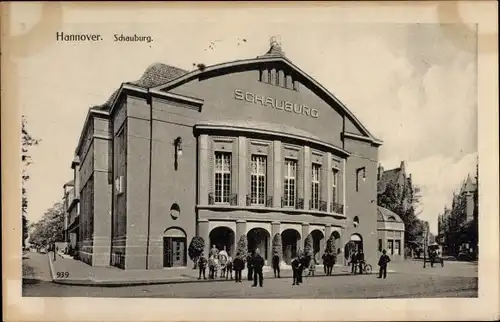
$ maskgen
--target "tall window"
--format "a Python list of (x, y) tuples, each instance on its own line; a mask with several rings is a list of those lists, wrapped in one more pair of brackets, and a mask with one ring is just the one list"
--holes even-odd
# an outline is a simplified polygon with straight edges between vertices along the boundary
[(338, 171), (335, 169), (333, 169), (332, 172), (332, 203), (336, 203), (337, 201), (337, 175)]
[(265, 205), (266, 197), (266, 164), (267, 164), (265, 156), (252, 155), (251, 162), (251, 203), (255, 205)]
[(401, 255), (401, 240), (395, 240), (395, 252), (397, 255)]
[(394, 253), (394, 241), (392, 240), (388, 240), (388, 246), (389, 252), (392, 256)]
[(215, 203), (230, 203), (231, 179), (231, 153), (216, 152), (215, 155)]
[(283, 206), (288, 207), (295, 207), (296, 189), (296, 180), (297, 166), (297, 162), (294, 160), (286, 159), (284, 166), (284, 201)]
[(319, 209), (320, 189), (320, 180), (321, 166), (317, 164), (313, 164), (312, 167), (312, 177), (311, 198), (311, 208), (314, 209)]

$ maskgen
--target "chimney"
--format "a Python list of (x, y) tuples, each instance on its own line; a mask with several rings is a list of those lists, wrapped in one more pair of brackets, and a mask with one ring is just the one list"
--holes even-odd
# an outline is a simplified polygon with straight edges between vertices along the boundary
[(401, 161), (400, 167), (401, 171), (403, 171), (404, 173), (405, 169), (405, 161)]
[(377, 180), (381, 180), (382, 178), (382, 174), (383, 176), (384, 169), (380, 163), (379, 164), (377, 176)]

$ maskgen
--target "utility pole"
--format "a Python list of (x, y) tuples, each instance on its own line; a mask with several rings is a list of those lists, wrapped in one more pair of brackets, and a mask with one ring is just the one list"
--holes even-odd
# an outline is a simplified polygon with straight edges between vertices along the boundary
[(423, 249), (424, 253), (424, 264), (423, 268), (426, 268), (427, 253), (428, 241), (427, 243), (428, 237), (428, 230), (426, 226), (424, 226), (424, 238), (423, 245), (424, 245)]

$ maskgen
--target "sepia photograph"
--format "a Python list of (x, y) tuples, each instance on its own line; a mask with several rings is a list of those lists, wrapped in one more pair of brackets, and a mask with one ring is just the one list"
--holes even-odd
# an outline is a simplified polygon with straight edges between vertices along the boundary
[[(240, 7), (203, 5), (195, 10), (184, 6), (145, 5), (134, 14), (131, 5), (117, 11), (116, 19), (106, 20), (114, 11), (112, 4), (87, 8), (69, 3), (11, 4), (7, 30), (12, 41), (9, 70), (16, 80), (7, 87), (16, 106), (14, 131), (20, 131), (19, 198), (19, 221), (9, 212), (18, 237), (8, 240), (19, 244), (16, 267), (22, 299), (51, 298), (78, 299), (300, 299), (304, 300), (387, 299), (480, 299), (481, 264), (491, 252), (487, 240), (499, 240), (481, 227), (498, 223), (498, 209), (482, 206), (483, 190), (494, 170), (483, 164), (498, 146), (481, 149), (480, 104), (480, 23), (472, 21), (333, 20), (343, 13), (342, 7), (264, 7), (264, 3)], [(485, 265), (490, 275), (498, 267)]]

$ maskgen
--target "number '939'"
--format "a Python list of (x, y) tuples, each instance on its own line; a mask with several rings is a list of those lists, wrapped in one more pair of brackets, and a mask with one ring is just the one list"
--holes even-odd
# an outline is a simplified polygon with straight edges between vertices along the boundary
[(57, 272), (56, 275), (57, 278), (68, 278), (69, 276), (69, 272)]

